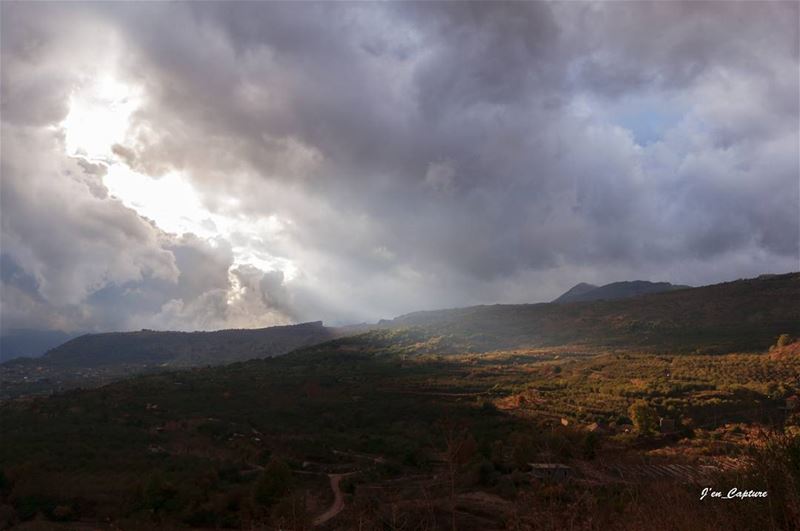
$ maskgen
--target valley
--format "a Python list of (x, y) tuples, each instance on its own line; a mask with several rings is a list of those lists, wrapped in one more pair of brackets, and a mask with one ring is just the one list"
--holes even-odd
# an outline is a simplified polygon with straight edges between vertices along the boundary
[[(798, 521), (797, 464), (800, 376), (800, 343), (796, 342), (800, 275), (793, 275), (656, 294), (626, 300), (556, 305), (503, 306), (421, 313), (383, 323), (370, 330), (300, 348), (282, 356), (138, 375), (95, 388), (69, 390), (48, 396), (23, 395), (0, 405), (1, 513), (7, 526), (102, 529), (109, 521), (119, 528), (398, 529), (649, 529), (792, 528)], [(700, 500), (701, 487), (767, 490), (770, 496), (736, 501)], [(652, 515), (670, 512), (679, 520), (654, 521)]]

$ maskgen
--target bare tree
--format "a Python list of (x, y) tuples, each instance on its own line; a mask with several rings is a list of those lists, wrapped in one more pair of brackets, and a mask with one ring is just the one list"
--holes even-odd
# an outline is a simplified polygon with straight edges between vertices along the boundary
[(463, 425), (447, 417), (441, 423), (441, 430), (444, 436), (445, 446), (443, 458), (446, 465), (449, 484), (449, 493), (451, 512), (451, 529), (456, 531), (456, 507), (455, 500), (456, 478), (461, 468), (473, 458), (477, 450), (477, 444), (467, 428)]

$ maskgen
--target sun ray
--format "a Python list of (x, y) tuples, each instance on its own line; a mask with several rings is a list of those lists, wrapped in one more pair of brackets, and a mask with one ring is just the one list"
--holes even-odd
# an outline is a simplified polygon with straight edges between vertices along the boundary
[(149, 176), (135, 171), (112, 151), (114, 144), (123, 144), (130, 129), (132, 115), (143, 103), (141, 89), (126, 84), (108, 74), (88, 80), (74, 90), (70, 97), (68, 115), (59, 125), (64, 134), (67, 155), (103, 164), (108, 169), (102, 179), (110, 194), (142, 216), (151, 220), (165, 232), (177, 234), (191, 233), (211, 241), (221, 238), (231, 241), (234, 234), (239, 243), (232, 246), (234, 258), (232, 267), (251, 265), (265, 271), (281, 270), (288, 281), (294, 278), (299, 270), (288, 258), (274, 256), (253, 242), (264, 242), (282, 230), (283, 224), (277, 216), (273, 215), (257, 219), (243, 219), (209, 210), (188, 176), (177, 170), (158, 177)]

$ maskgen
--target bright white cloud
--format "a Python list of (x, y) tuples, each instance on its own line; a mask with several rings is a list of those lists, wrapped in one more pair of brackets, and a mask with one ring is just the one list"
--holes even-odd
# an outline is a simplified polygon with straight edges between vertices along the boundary
[(273, 256), (263, 248), (273, 237), (281, 232), (283, 225), (276, 215), (245, 218), (236, 214), (238, 200), (234, 197), (214, 199), (215, 204), (222, 206), (222, 213), (209, 210), (189, 178), (176, 170), (161, 176), (148, 176), (134, 170), (114, 152), (114, 148), (124, 142), (131, 126), (131, 116), (142, 103), (140, 89), (125, 85), (106, 74), (101, 74), (96, 78), (87, 80), (70, 97), (68, 116), (58, 125), (64, 133), (66, 152), (70, 156), (102, 164), (106, 169), (102, 179), (111, 196), (144, 217), (153, 221), (160, 230), (175, 234), (193, 233), (212, 242), (218, 239), (233, 240), (234, 266), (251, 265), (265, 271), (281, 270), (289, 281), (297, 275), (297, 267), (291, 260)]
[(69, 97), (69, 111), (66, 117), (58, 126), (65, 132), (65, 146), (69, 156), (79, 156), (94, 161), (107, 161), (113, 156), (111, 146), (123, 141), (129, 128), (131, 115), (141, 104), (141, 96), (138, 90), (117, 81), (109, 74), (100, 73), (95, 76), (87, 77)]

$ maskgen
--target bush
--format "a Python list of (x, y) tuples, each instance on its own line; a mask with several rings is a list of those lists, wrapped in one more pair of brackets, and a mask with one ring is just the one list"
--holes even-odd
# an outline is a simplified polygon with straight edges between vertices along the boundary
[(493, 486), (497, 481), (499, 475), (491, 461), (485, 459), (480, 462), (478, 473), (478, 480), (480, 485), (485, 486)]
[[(766, 437), (763, 445), (750, 447), (750, 451), (754, 464), (749, 473), (748, 485), (753, 484), (758, 489), (767, 491), (769, 498), (773, 500), (767, 512), (763, 509), (748, 516), (754, 519), (760, 518), (763, 523), (763, 528), (769, 527), (775, 529), (797, 529), (800, 512), (800, 436), (791, 433), (769, 432)], [(767, 518), (771, 525), (767, 526)]]
[(173, 485), (165, 480), (159, 472), (155, 472), (149, 478), (143, 488), (141, 494), (141, 507), (155, 513), (169, 509), (178, 492)]
[(291, 489), (292, 477), (292, 472), (288, 465), (282, 460), (278, 458), (272, 458), (260, 475), (254, 487), (253, 498), (256, 503), (263, 506), (271, 506), (279, 499), (289, 493)]
[(517, 495), (517, 488), (512, 478), (508, 475), (500, 476), (496, 489), (496, 493), (501, 497), (507, 499), (514, 499)]
[(629, 414), (637, 431), (642, 434), (649, 434), (654, 432), (658, 423), (658, 416), (655, 410), (646, 402), (642, 400), (640, 400), (633, 403), (629, 409)]
[(45, 514), (51, 514), (56, 505), (55, 501), (47, 496), (37, 495), (33, 494), (19, 497), (13, 500), (13, 504), (17, 514), (21, 520), (28, 520), (40, 513)]
[(75, 519), (75, 513), (73, 509), (70, 505), (58, 505), (53, 509), (52, 516), (53, 519), (59, 521), (70, 521)]
[(340, 487), (343, 492), (349, 494), (354, 494), (356, 489), (357, 480), (351, 476), (349, 476), (342, 479), (340, 483)]
[(481, 404), (481, 408), (484, 413), (496, 413), (497, 409), (494, 403), (489, 399), (484, 399)]
[(784, 333), (779, 336), (776, 342), (776, 347), (783, 347), (792, 343), (793, 343), (793, 338), (788, 334)]
[(584, 436), (581, 449), (583, 458), (588, 460), (592, 460), (595, 458), (600, 447), (601, 441), (600, 437), (595, 432), (589, 432)]

